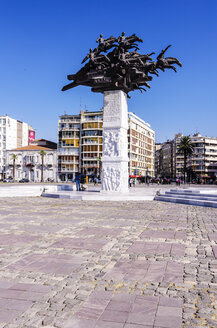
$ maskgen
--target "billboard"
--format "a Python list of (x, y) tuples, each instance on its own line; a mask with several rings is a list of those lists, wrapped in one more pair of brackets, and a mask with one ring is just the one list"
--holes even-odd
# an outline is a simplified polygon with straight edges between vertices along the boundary
[(29, 130), (28, 143), (29, 145), (34, 139), (35, 141), (35, 131), (33, 131)]

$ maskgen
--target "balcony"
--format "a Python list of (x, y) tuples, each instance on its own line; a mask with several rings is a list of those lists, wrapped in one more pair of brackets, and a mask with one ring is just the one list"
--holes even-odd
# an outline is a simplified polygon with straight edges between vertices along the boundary
[(71, 161), (67, 160), (69, 161), (65, 160), (63, 161), (59, 160), (58, 163), (58, 164), (62, 164), (65, 165), (63, 164), (75, 165), (79, 164), (79, 161)]
[(77, 167), (69, 168), (63, 168), (61, 167), (62, 168), (58, 170), (61, 172), (77, 172), (78, 171), (78, 167), (76, 166)]
[(82, 166), (85, 168), (90, 168), (94, 167), (95, 168), (99, 168), (100, 167), (99, 164), (85, 164), (85, 162)]
[[(89, 161), (93, 161), (91, 160), (95, 161), (99, 160), (99, 156), (94, 156), (96, 157), (84, 157), (82, 158), (83, 162), (84, 160)], [(100, 154), (100, 156), (101, 156), (101, 155)]]
[(78, 149), (74, 149), (73, 147), (73, 149), (63, 148), (59, 148), (58, 151), (58, 155), (63, 155), (61, 156), (68, 155), (79, 155), (79, 146)]
[(84, 117), (82, 120), (82, 123), (86, 122), (84, 123), (91, 122), (103, 122), (102, 116), (101, 118), (97, 117), (92, 117), (94, 118), (88, 117), (89, 118)]
[(80, 127), (65, 127), (61, 128), (60, 126), (59, 131), (80, 131)]
[(90, 141), (86, 142), (83, 142), (82, 145), (92, 145), (103, 144), (98, 142), (100, 141)]
[(67, 139), (78, 139), (79, 141), (80, 137), (78, 136), (73, 136), (75, 135), (68, 136), (70, 135), (64, 135), (58, 140), (61, 141)]

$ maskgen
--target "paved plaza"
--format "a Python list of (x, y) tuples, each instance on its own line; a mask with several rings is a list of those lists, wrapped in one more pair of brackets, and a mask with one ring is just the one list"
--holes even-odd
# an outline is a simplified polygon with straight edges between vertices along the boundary
[(217, 327), (217, 209), (151, 201), (125, 202), (94, 202), (36, 197), (22, 198), (0, 198), (0, 328), (33, 328), (44, 327), (75, 328), (160, 328)]

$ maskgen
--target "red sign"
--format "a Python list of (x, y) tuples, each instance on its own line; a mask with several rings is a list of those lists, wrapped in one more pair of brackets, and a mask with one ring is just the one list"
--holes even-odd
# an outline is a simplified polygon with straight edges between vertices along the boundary
[(35, 141), (35, 131), (33, 131), (29, 130), (29, 135), (28, 144), (30, 144), (34, 139)]

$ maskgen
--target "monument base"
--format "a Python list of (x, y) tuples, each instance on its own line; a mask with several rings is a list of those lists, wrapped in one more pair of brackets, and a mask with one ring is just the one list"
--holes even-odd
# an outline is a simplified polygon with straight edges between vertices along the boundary
[(104, 94), (103, 121), (103, 155), (101, 160), (102, 162), (102, 193), (122, 193), (128, 193), (128, 146), (127, 137), (128, 121), (127, 98), (126, 94), (120, 90), (113, 91), (106, 91)]

